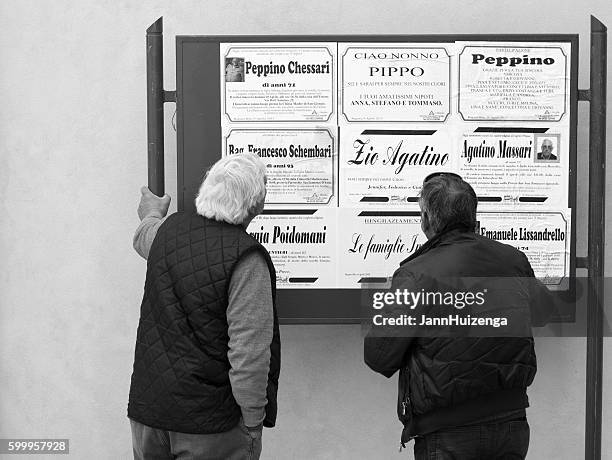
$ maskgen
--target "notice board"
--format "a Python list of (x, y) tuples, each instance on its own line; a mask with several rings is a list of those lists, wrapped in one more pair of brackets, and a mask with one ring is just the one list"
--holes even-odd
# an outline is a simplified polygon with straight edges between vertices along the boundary
[[(206, 170), (222, 156), (251, 152), (267, 163), (268, 189), (265, 210), (246, 229), (269, 249), (277, 270), (279, 316), (284, 323), (346, 323), (359, 322), (362, 284), (383, 285), (402, 261), (427, 240), (420, 229), (418, 194), (424, 178), (432, 172), (456, 172), (473, 186), (478, 196), (479, 233), (519, 248), (528, 256), (536, 275), (558, 296), (573, 296), (575, 268), (576, 137), (578, 35), (468, 35), (394, 36), (177, 36), (177, 70), (178, 210), (194, 210), (194, 198)], [(573, 322), (575, 311), (571, 307), (556, 319)]]

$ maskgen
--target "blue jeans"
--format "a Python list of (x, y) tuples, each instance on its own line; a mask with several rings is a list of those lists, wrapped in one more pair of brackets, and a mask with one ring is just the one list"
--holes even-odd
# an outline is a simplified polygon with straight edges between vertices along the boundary
[(262, 447), (262, 430), (250, 431), (246, 428), (241, 419), (237, 426), (227, 432), (211, 434), (191, 434), (174, 432), (153, 428), (132, 420), (131, 421), (134, 460), (258, 460), (260, 456)]
[(414, 448), (415, 460), (525, 460), (529, 444), (529, 427), (528, 422), (524, 419), (496, 423), (459, 427), (441, 430), (422, 437), (416, 438)]

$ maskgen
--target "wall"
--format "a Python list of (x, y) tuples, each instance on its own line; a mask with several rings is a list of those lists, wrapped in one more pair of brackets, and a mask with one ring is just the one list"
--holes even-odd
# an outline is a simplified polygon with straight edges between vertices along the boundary
[[(131, 454), (129, 426), (125, 413), (145, 264), (131, 249), (140, 186), (146, 182), (145, 78), (145, 28), (162, 14), (165, 18), (165, 87), (174, 90), (175, 34), (291, 34), (580, 33), (580, 88), (588, 87), (589, 14), (594, 13), (604, 22), (612, 26), (612, 5), (606, 0), (577, 1), (559, 0), (499, 2), (468, 0), (459, 3), (430, 0), (374, 2), (369, 0), (290, 2), (231, 1), (137, 2), (4, 0), (0, 4), (0, 93), (3, 99), (0, 114), (0, 299), (0, 437), (69, 437), (73, 459), (128, 459)], [(362, 343), (358, 326), (287, 326), (282, 329), (284, 353), (278, 429), (265, 431), (263, 459), (371, 459), (396, 458), (400, 427), (394, 416), (396, 382), (371, 373), (362, 363)], [(539, 373), (531, 392), (532, 459), (581, 459), (584, 447), (585, 339), (555, 339), (537, 339)], [(579, 255), (585, 254), (587, 106), (581, 103), (579, 139)], [(607, 339), (604, 384), (604, 458), (612, 458), (612, 374), (612, 340)], [(166, 107), (167, 190), (175, 194), (176, 138), (170, 124), (173, 108)], [(607, 249), (608, 268), (612, 265)]]

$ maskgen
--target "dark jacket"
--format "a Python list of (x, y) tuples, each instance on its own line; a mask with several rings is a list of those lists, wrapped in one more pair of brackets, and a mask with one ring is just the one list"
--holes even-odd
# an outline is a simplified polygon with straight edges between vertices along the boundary
[(555, 161), (558, 159), (557, 156), (551, 153), (549, 157), (547, 158), (546, 159), (543, 152), (537, 152), (537, 158), (538, 160)]
[(142, 301), (128, 407), (128, 417), (151, 427), (186, 433), (217, 433), (229, 430), (239, 422), (241, 411), (233, 396), (229, 378), (230, 363), (227, 356), (229, 339), (227, 317), (229, 283), (234, 269), (240, 260), (253, 251), (258, 251), (265, 257), (270, 273), (274, 318), (274, 325), (268, 381), (265, 426), (274, 426), (276, 417), (276, 399), (280, 366), (280, 338), (275, 301), (276, 279), (274, 267), (267, 251), (241, 227), (211, 220), (195, 214), (179, 212), (171, 216), (160, 226), (149, 253), (144, 294)]
[[(506, 314), (524, 322), (527, 332), (520, 337), (458, 337), (429, 335), (404, 337), (366, 337), (364, 348), (364, 360), (372, 369), (390, 378), (399, 369), (398, 415), (405, 427), (402, 437), (402, 443), (417, 435), (422, 435), (450, 427), (466, 425), (500, 415), (524, 410), (528, 405), (526, 389), (533, 381), (536, 371), (536, 358), (530, 330), (530, 309), (538, 303), (547, 303), (546, 309), (552, 308), (547, 289), (536, 280), (526, 256), (515, 248), (478, 235), (463, 228), (454, 228), (431, 239), (418, 251), (402, 263), (393, 278), (393, 291), (397, 288), (412, 291), (448, 291), (454, 281), (459, 284), (468, 278), (497, 277), (512, 280), (530, 279), (525, 292), (518, 292)], [(465, 310), (456, 310), (451, 306), (453, 313), (465, 314)]]

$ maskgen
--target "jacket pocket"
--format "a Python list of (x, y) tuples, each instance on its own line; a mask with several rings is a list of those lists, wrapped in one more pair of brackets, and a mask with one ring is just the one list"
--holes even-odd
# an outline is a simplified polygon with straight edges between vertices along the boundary
[(401, 434), (400, 443), (400, 451), (405, 448), (407, 443), (414, 438), (413, 429), (413, 420), (412, 407), (409, 395), (406, 393), (398, 402), (398, 412), (399, 418), (403, 425), (403, 429)]
[(406, 426), (410, 426), (413, 420), (412, 405), (410, 398), (409, 383), (409, 371), (406, 369), (401, 369), (399, 378), (398, 399), (398, 404), (397, 411), (399, 420)]
[(409, 376), (409, 372), (408, 368), (401, 368), (398, 383), (398, 405), (397, 410), (399, 419), (404, 426), (402, 431), (400, 443), (401, 448), (399, 449), (406, 447), (405, 444), (415, 437), (414, 432), (414, 420), (412, 403), (410, 397)]

